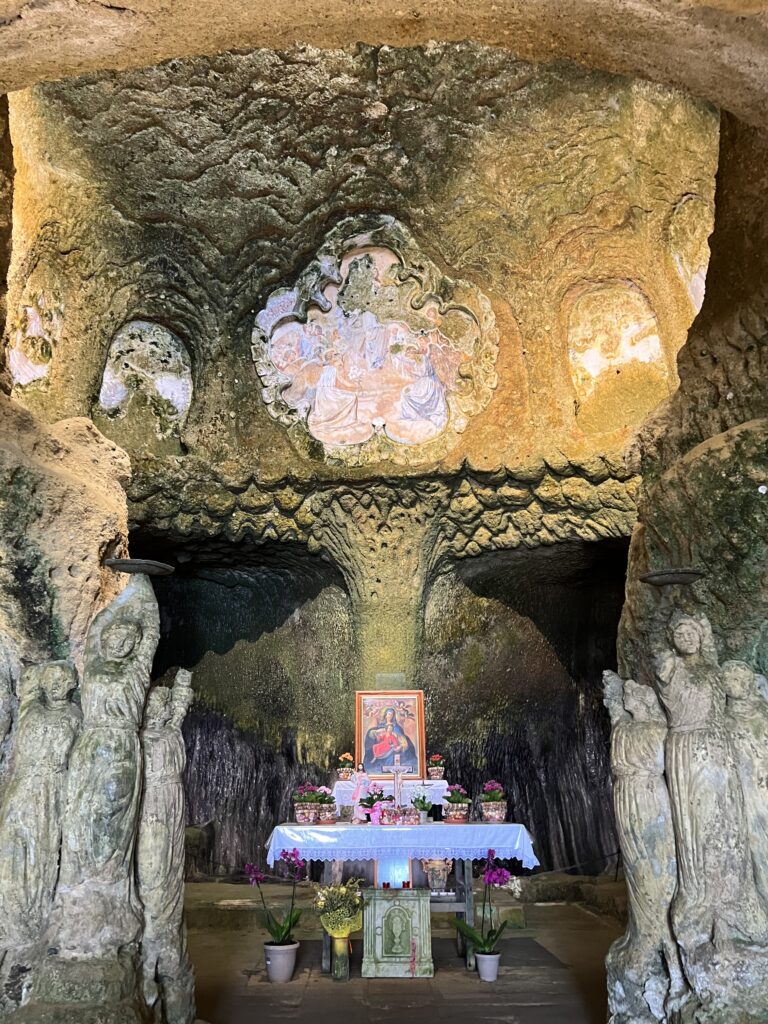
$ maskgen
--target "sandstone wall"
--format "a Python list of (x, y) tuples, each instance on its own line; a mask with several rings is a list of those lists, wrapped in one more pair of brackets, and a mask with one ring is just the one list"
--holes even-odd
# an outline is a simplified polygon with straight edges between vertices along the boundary
[[(672, 600), (681, 600), (710, 616), (724, 658), (745, 658), (763, 672), (768, 668), (764, 563), (768, 531), (768, 463), (765, 440), (768, 403), (764, 384), (768, 357), (768, 207), (766, 201), (768, 142), (765, 132), (724, 117), (716, 197), (717, 215), (705, 302), (679, 358), (681, 388), (644, 429), (636, 449), (644, 479), (640, 500), (640, 521), (632, 542), (627, 598), (620, 648), (628, 672), (648, 673), (642, 638), (647, 631), (660, 633)], [(661, 593), (636, 582), (636, 575), (644, 569), (678, 565), (701, 565), (707, 577), (684, 591), (667, 587)]]
[[(8, 98), (3, 96), (0, 100), (0, 337), (5, 335), (7, 275), (10, 260), (12, 227), (12, 195), (13, 167), (12, 146), (8, 123)], [(0, 356), (0, 389), (9, 393), (11, 384), (7, 374), (5, 364), (5, 345)]]
[(16, 674), (21, 658), (37, 660), (72, 656), (79, 663), (88, 624), (95, 613), (122, 589), (120, 577), (102, 565), (104, 557), (123, 554), (127, 544), (127, 511), (124, 487), (131, 472), (126, 454), (97, 432), (87, 419), (64, 420), (49, 428), (5, 396), (0, 394), (0, 594), (0, 632)]

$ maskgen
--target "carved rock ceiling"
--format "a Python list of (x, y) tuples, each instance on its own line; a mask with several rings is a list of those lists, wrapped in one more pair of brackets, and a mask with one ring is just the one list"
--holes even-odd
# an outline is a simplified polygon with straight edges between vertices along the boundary
[(233, 48), (282, 47), (305, 42), (326, 48), (362, 42), (417, 46), (432, 40), (472, 40), (511, 49), (519, 57), (536, 60), (566, 57), (594, 67), (680, 86), (755, 124), (768, 121), (768, 106), (765, 102), (768, 56), (768, 5), (762, 0), (520, 0), (479, 0), (471, 5), (459, 0), (419, 0), (385, 5), (378, 0), (360, 0), (352, 18), (346, 0), (283, 0), (269, 5), (256, 0), (221, 0), (211, 5), (189, 0), (121, 0), (117, 3), (94, 0), (0, 0), (0, 92), (23, 88), (39, 80), (80, 74), (94, 69), (141, 67), (174, 56), (213, 53)]

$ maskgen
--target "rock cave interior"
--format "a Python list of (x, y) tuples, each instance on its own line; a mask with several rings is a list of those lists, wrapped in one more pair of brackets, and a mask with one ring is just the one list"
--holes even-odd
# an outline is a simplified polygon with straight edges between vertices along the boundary
[[(207, 15), (189, 1), (110, 4), (0, 2), (0, 657), (0, 1016), (38, 1022), (193, 1024), (194, 985), (183, 917), (184, 883), (242, 884), (245, 863), (263, 868), (272, 829), (293, 819), (298, 785), (333, 786), (339, 753), (355, 750), (357, 691), (423, 690), (427, 753), (443, 754), (446, 779), (477, 799), (489, 779), (504, 787), (506, 818), (531, 833), (539, 868), (504, 859), (533, 903), (546, 875), (617, 880), (627, 931), (610, 949), (599, 982), (612, 1024), (755, 1024), (768, 1019), (768, 590), (768, 463), (765, 370), (768, 336), (768, 6), (758, 0), (524, 3), (363, 5), (356, 25), (343, 4), (221, 2)], [(165, 562), (168, 576), (112, 571), (108, 559)], [(693, 575), (644, 583), (642, 575), (682, 570)]]

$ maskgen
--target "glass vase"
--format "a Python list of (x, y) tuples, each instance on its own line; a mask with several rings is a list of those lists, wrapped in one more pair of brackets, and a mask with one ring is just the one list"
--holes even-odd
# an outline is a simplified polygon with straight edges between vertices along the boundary
[(349, 939), (346, 935), (345, 937), (332, 937), (331, 941), (332, 945), (332, 963), (331, 976), (333, 981), (348, 981), (350, 976), (349, 945)]

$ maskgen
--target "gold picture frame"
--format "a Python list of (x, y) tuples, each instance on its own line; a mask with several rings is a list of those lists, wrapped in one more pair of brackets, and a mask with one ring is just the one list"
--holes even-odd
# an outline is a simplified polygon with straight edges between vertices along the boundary
[(363, 763), (369, 778), (381, 779), (392, 778), (392, 774), (383, 769), (388, 765), (394, 764), (394, 757), (399, 754), (401, 765), (412, 767), (411, 778), (425, 779), (426, 775), (426, 746), (423, 690), (368, 690), (356, 692), (355, 745), (355, 764)]

